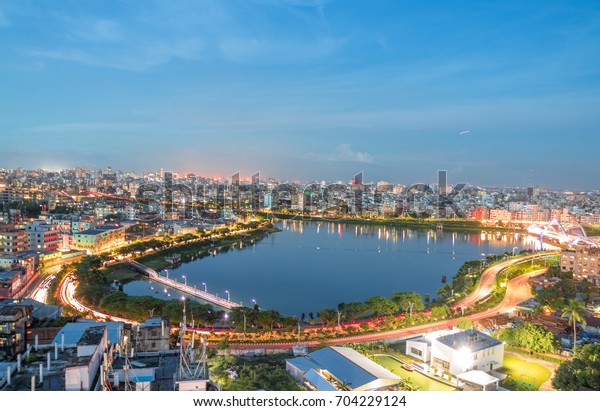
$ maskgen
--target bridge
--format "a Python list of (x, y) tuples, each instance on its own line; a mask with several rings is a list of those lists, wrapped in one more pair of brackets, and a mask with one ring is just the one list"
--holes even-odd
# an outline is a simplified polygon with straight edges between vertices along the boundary
[(555, 219), (545, 225), (543, 224), (533, 224), (527, 228), (529, 234), (539, 238), (541, 242), (564, 249), (573, 247), (579, 244), (586, 245), (597, 248), (599, 247), (598, 243), (586, 235), (585, 231), (581, 225), (577, 223), (562, 224), (557, 220)]
[(146, 275), (152, 280), (163, 285), (170, 287), (190, 296), (198, 298), (218, 306), (229, 310), (237, 307), (241, 307), (241, 305), (230, 301), (229, 299), (225, 299), (204, 291), (199, 290), (196, 288), (166, 277), (160, 276), (160, 274), (151, 268), (132, 260), (124, 260), (123, 263), (127, 264), (136, 271)]

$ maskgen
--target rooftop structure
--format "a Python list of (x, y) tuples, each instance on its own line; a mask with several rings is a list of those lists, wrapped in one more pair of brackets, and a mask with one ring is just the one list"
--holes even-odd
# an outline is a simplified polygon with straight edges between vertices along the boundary
[(104, 326), (107, 328), (108, 340), (111, 344), (120, 344), (122, 336), (124, 324), (120, 322), (106, 322), (84, 321), (76, 321), (78, 322), (68, 323), (60, 330), (55, 338), (52, 342), (52, 346), (55, 343), (61, 344), (63, 336), (64, 334), (64, 346), (73, 347), (77, 346), (81, 339), (89, 328), (100, 326)]
[(327, 347), (312, 353), (304, 357), (298, 357), (286, 361), (286, 370), (298, 381), (315, 390), (340, 390), (346, 387), (355, 391), (378, 390), (389, 388), (397, 384), (401, 379), (396, 375), (352, 349), (344, 347)]
[(434, 333), (406, 341), (406, 354), (421, 360), (432, 368), (456, 375), (472, 370), (491, 371), (502, 367), (504, 358), (504, 343), (475, 329), (465, 331), (456, 329), (450, 332), (446, 331)]

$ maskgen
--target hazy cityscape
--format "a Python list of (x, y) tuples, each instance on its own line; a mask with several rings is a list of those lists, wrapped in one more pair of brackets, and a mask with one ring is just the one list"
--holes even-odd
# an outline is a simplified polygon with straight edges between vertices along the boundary
[[(598, 179), (600, 8), (593, 1), (466, 4), (438, 1), (428, 5), (401, 1), (272, 0), (107, 2), (43, 2), (9, 0), (0, 4), (0, 89), (0, 389), (8, 398), (17, 392), (130, 391), (192, 392), (195, 407), (245, 407), (256, 403), (232, 402), (225, 392), (287, 392), (280, 397), (305, 406), (406, 406), (413, 391), (505, 391), (532, 391), (540, 399), (549, 391), (600, 391), (600, 189)], [(319, 395), (335, 391), (337, 404)]]

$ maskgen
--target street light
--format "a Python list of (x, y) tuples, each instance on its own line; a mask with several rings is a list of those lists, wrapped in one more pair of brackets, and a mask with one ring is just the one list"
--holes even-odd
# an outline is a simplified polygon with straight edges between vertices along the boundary
[(184, 283), (187, 287), (187, 280), (185, 275), (182, 275), (182, 278), (184, 279)]
[(169, 280), (169, 275), (168, 270), (165, 270), (167, 280), (168, 278)]
[(227, 301), (230, 302), (230, 292), (227, 290), (225, 290), (225, 292), (227, 295)]
[(202, 282), (202, 284), (204, 287), (204, 291), (206, 294), (207, 290), (207, 286), (205, 282)]
[(516, 247), (513, 247), (512, 252), (513, 258), (515, 254), (515, 250), (519, 248), (515, 246)]

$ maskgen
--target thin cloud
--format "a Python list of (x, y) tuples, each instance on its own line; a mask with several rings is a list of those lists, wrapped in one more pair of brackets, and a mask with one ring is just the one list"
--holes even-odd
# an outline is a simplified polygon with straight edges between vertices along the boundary
[(366, 152), (355, 151), (349, 144), (342, 144), (337, 147), (333, 153), (326, 154), (310, 153), (306, 155), (307, 159), (325, 162), (350, 162), (370, 164), (374, 164), (374, 157), (370, 154)]

